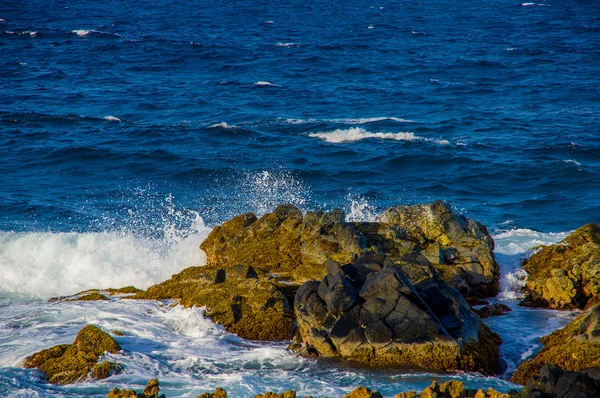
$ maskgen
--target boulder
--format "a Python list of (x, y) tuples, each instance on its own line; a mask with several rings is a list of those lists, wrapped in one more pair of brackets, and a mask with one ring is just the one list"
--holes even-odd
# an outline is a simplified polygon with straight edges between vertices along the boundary
[(562, 309), (584, 308), (590, 300), (594, 300), (600, 296), (600, 226), (596, 224), (586, 224), (558, 243), (543, 248), (522, 263), (529, 276), (526, 283), (526, 298), (520, 303), (525, 306), (544, 307)]
[(295, 310), (298, 328), (302, 343), (293, 345), (294, 349), (320, 356), (341, 358), (371, 366), (393, 366), (425, 369), (435, 371), (452, 371), (456, 370), (477, 371), (487, 375), (500, 373), (502, 366), (498, 351), (501, 339), (484, 324), (455, 289), (441, 279), (430, 278), (413, 285), (405, 276), (402, 268), (384, 256), (371, 254), (360, 257), (353, 262), (342, 266), (330, 259), (326, 264), (327, 276), (321, 281), (307, 282), (298, 289), (295, 299)]
[(491, 388), (486, 391), (481, 389), (479, 390), (467, 390), (461, 381), (453, 380), (439, 384), (435, 381), (428, 387), (426, 388), (419, 394), (413, 391), (406, 392), (402, 392), (396, 395), (395, 398), (464, 398), (468, 397), (479, 398), (508, 398), (510, 394), (503, 394)]
[(107, 396), (107, 398), (166, 398), (164, 394), (159, 395), (160, 390), (159, 385), (158, 379), (151, 379), (145, 388), (142, 393), (137, 393), (133, 390), (129, 390), (114, 388)]
[(383, 252), (389, 255), (391, 259), (411, 259), (417, 253), (429, 260), (446, 281), (450, 283), (465, 296), (492, 297), (498, 293), (499, 267), (495, 260), (493, 240), (484, 225), (462, 215), (455, 214), (447, 204), (441, 201), (436, 201), (431, 204), (391, 207), (380, 216), (378, 234), (381, 238), (378, 246), (382, 246)]
[(343, 397), (346, 398), (382, 398), (382, 395), (376, 390), (373, 391), (363, 386), (359, 386), (352, 391), (348, 394)]
[(72, 344), (64, 344), (40, 351), (25, 359), (24, 368), (37, 368), (43, 372), (50, 383), (59, 384), (68, 384), (87, 379), (103, 379), (121, 370), (121, 366), (113, 362), (105, 361), (98, 363), (99, 358), (107, 352), (116, 353), (121, 350), (119, 344), (109, 335), (93, 325), (89, 325), (80, 330), (76, 338)]
[(184, 307), (199, 306), (206, 306), (205, 315), (223, 326), (229, 331), (247, 339), (258, 340), (290, 340), (293, 332), (293, 311), (284, 293), (286, 288), (275, 280), (249, 266), (236, 265), (225, 268), (210, 266), (188, 268), (166, 281), (152, 287), (134, 297), (140, 299), (178, 299)]
[(511, 381), (515, 383), (525, 385), (533, 377), (538, 375), (545, 364), (554, 364), (567, 371), (576, 372), (600, 366), (600, 303), (579, 315), (565, 327), (554, 332), (547, 336), (541, 338), (543, 348), (533, 358), (521, 363), (513, 375)]
[(500, 316), (505, 315), (509, 312), (512, 312), (511, 308), (504, 304), (500, 303), (493, 303), (495, 304), (490, 304), (483, 307), (479, 309), (475, 309), (474, 312), (478, 314), (482, 318), (487, 318), (493, 316)]
[(213, 392), (206, 392), (199, 395), (195, 398), (227, 398), (227, 391), (224, 390), (220, 387)]
[(595, 398), (600, 396), (600, 368), (594, 368), (584, 371), (574, 372), (566, 371), (555, 365), (550, 365), (546, 364), (541, 368), (539, 376), (535, 376), (530, 379), (528, 385), (519, 392), (513, 395), (514, 398), (527, 398), (531, 397), (548, 398)]
[(267, 392), (263, 394), (259, 394), (254, 397), (255, 398), (296, 398), (296, 392), (292, 390), (286, 390), (285, 392), (281, 393)]

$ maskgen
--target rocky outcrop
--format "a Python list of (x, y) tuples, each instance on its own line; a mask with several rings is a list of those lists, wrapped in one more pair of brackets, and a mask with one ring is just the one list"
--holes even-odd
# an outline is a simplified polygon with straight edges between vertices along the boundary
[(247, 339), (260, 340), (290, 340), (293, 330), (293, 312), (285, 294), (287, 286), (279, 284), (276, 280), (248, 266), (236, 265), (225, 268), (210, 266), (189, 268), (175, 275), (171, 279), (151, 287), (146, 291), (138, 294), (135, 298), (144, 299), (179, 299), (181, 304), (187, 307), (196, 306), (206, 306), (205, 315), (223, 326), (229, 331)]
[(145, 388), (142, 393), (137, 393), (133, 390), (129, 390), (114, 388), (107, 396), (107, 398), (167, 398), (164, 394), (159, 395), (160, 390), (159, 383), (158, 379), (151, 379)]
[(580, 371), (600, 366), (600, 304), (587, 310), (572, 321), (565, 327), (556, 331), (549, 335), (542, 338), (541, 341), (544, 346), (533, 358), (522, 363), (515, 372), (511, 380), (515, 383), (525, 385), (533, 377), (539, 374), (542, 367), (546, 364), (558, 365), (562, 369), (569, 371)]
[(511, 308), (504, 304), (500, 303), (493, 303), (495, 304), (490, 304), (483, 307), (479, 309), (474, 309), (474, 312), (484, 319), (493, 316), (500, 316), (505, 315), (509, 312), (512, 312)]
[(461, 215), (454, 214), (448, 205), (440, 201), (428, 205), (402, 206), (390, 208), (381, 215), (379, 223), (347, 223), (341, 210), (310, 212), (303, 216), (299, 210), (291, 205), (283, 205), (259, 219), (252, 213), (240, 215), (215, 228), (200, 246), (205, 251), (209, 264), (223, 266), (242, 264), (252, 266), (258, 271), (276, 274), (280, 277), (301, 283), (311, 280), (319, 280), (325, 276), (324, 265), (329, 257), (340, 263), (348, 263), (358, 256), (369, 252), (387, 255), (392, 261), (403, 264), (408, 278), (414, 283), (438, 273), (464, 294), (484, 297), (493, 296), (498, 292), (499, 269), (493, 254), (494, 242), (484, 226)]
[(116, 353), (120, 351), (121, 347), (112, 337), (95, 326), (90, 325), (81, 329), (73, 343), (60, 345), (38, 352), (25, 359), (24, 368), (37, 368), (43, 372), (50, 383), (61, 384), (68, 384), (89, 378), (94, 379), (103, 379), (120, 370), (120, 366), (114, 362), (105, 361), (98, 363), (99, 358), (107, 352)]
[(348, 394), (343, 397), (346, 398), (383, 398), (381, 394), (377, 390), (373, 390), (373, 391), (365, 387), (361, 386), (355, 389)]
[(267, 392), (263, 394), (259, 394), (254, 396), (254, 398), (296, 398), (296, 392), (292, 390), (286, 390), (285, 392), (281, 393)]
[(535, 376), (530, 379), (528, 385), (519, 392), (512, 395), (515, 398), (527, 398), (531, 397), (540, 398), (597, 398), (600, 394), (600, 368), (594, 368), (578, 372), (572, 372), (566, 371), (555, 365), (550, 365), (546, 364), (541, 368), (539, 376)]
[(476, 398), (509, 398), (510, 394), (503, 394), (491, 388), (487, 390), (467, 390), (462, 382), (454, 380), (439, 384), (434, 381), (430, 386), (424, 389), (420, 394), (413, 391), (398, 393), (395, 398), (463, 398), (469, 397)]
[(217, 388), (214, 392), (210, 393), (211, 392), (206, 392), (201, 394), (196, 397), (198, 398), (226, 398), (228, 397), (226, 391), (222, 388)]
[[(487, 375), (500, 373), (501, 368), (498, 347), (501, 343), (499, 336), (492, 332), (472, 311), (461, 295), (444, 281), (433, 278), (425, 279), (414, 285), (405, 276), (402, 268), (384, 256), (378, 255), (365, 255), (351, 263), (341, 266), (332, 260), (327, 262), (327, 276), (321, 281), (306, 282), (296, 293), (295, 308), (298, 328), (306, 353), (327, 357), (337, 357), (372, 366), (397, 366), (442, 371), (464, 370), (480, 372)], [(295, 344), (294, 349), (299, 350), (300, 346)]]
[(574, 232), (559, 243), (545, 247), (540, 250), (523, 263), (523, 267), (529, 275), (526, 284), (526, 296), (521, 304), (526, 306), (543, 307), (562, 309), (584, 308), (591, 299), (600, 298), (600, 226), (596, 224), (586, 224)]

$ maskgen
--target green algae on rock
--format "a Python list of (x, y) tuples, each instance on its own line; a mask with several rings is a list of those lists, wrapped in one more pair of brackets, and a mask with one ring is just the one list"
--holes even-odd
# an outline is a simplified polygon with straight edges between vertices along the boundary
[(327, 263), (327, 276), (320, 282), (314, 281), (305, 283), (296, 293), (295, 308), (298, 329), (302, 344), (297, 343), (291, 346), (295, 350), (319, 356), (340, 358), (371, 366), (382, 367), (393, 366), (440, 371), (453, 371), (458, 370), (477, 371), (486, 375), (499, 374), (502, 366), (498, 350), (501, 340), (499, 336), (491, 331), (471, 309), (462, 296), (445, 281), (428, 278), (413, 286), (400, 268), (383, 255), (365, 255), (348, 264), (341, 266), (332, 260)]
[(600, 225), (591, 223), (582, 226), (560, 242), (543, 248), (522, 263), (529, 276), (526, 283), (526, 296), (520, 304), (526, 306), (564, 309), (585, 308), (590, 300), (594, 301), (600, 299)]
[(151, 379), (147, 385), (144, 389), (142, 393), (137, 393), (133, 390), (129, 390), (114, 388), (107, 396), (107, 398), (167, 398), (164, 394), (159, 395), (160, 391), (159, 383), (158, 379)]
[(188, 268), (166, 281), (151, 287), (146, 291), (135, 296), (140, 299), (179, 299), (181, 304), (186, 307), (197, 306), (206, 306), (205, 315), (215, 322), (224, 326), (227, 330), (244, 338), (256, 340), (290, 340), (294, 326), (292, 309), (284, 293), (284, 287), (268, 276), (255, 271), (252, 267), (237, 265), (225, 268), (210, 266)]
[(534, 376), (538, 375), (543, 364), (555, 364), (567, 371), (579, 371), (596, 367), (600, 367), (600, 303), (581, 314), (562, 329), (556, 331), (540, 339), (544, 347), (533, 358), (520, 364), (512, 377), (511, 382), (524, 385)]
[(99, 358), (106, 352), (113, 353), (118, 353), (122, 349), (115, 340), (106, 333), (92, 325), (82, 328), (73, 343), (60, 345), (38, 352), (25, 359), (24, 368), (37, 368), (43, 372), (50, 383), (59, 384), (70, 384), (87, 378), (98, 379), (105, 378), (120, 370), (120, 365), (106, 361), (98, 363)]
[(201, 394), (196, 397), (198, 398), (226, 398), (228, 397), (226, 391), (222, 388), (218, 387), (220, 388), (216, 388), (214, 392), (206, 392)]

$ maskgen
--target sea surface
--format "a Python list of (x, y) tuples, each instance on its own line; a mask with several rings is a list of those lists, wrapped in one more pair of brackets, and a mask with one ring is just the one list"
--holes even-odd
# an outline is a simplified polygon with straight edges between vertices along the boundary
[[(254, 393), (293, 388), (301, 394), (338, 397), (360, 384), (378, 388), (385, 395), (427, 386), (433, 380), (461, 379), (470, 387), (493, 387), (503, 391), (516, 387), (506, 380), (519, 362), (539, 349), (539, 337), (565, 325), (575, 313), (518, 308), (517, 304), (525, 276), (519, 265), (535, 245), (556, 242), (586, 222), (600, 222), (600, 3), (593, 0), (521, 0), (323, 1), (116, 1), (91, 2), (19, 0), (0, 2), (0, 395), (12, 397), (104, 397), (113, 386), (142, 388), (149, 378), (158, 377), (167, 397), (192, 397), (221, 385), (234, 397), (251, 397)], [(261, 215), (282, 203), (293, 203), (302, 210), (342, 208), (348, 220), (374, 220), (387, 206), (430, 202), (436, 199), (446, 200), (456, 211), (486, 224), (496, 241), (496, 256), (502, 268), (502, 292), (495, 300), (509, 304), (514, 312), (488, 322), (504, 338), (503, 353), (509, 368), (507, 375), (489, 378), (474, 374), (439, 375), (397, 370), (371, 370), (301, 358), (286, 350), (286, 344), (245, 341), (203, 317), (203, 308), (186, 309), (157, 302), (50, 303), (46, 299), (87, 289), (134, 285), (143, 289), (189, 266), (206, 263), (198, 246), (215, 225), (248, 210)], [(21, 368), (24, 357), (55, 344), (71, 342), (82, 327), (90, 323), (127, 332), (117, 339), (126, 352), (113, 358), (125, 366), (125, 372), (102, 381), (59, 387), (45, 383), (39, 371)]]

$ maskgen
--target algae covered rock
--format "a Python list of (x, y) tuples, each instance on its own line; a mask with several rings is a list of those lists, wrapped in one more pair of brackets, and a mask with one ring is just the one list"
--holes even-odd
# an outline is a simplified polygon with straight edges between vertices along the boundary
[(600, 366), (600, 305), (596, 305), (581, 314), (566, 326), (542, 338), (541, 341), (544, 346), (533, 358), (520, 364), (511, 379), (515, 383), (525, 385), (533, 377), (538, 375), (543, 365), (548, 364), (556, 365), (567, 371), (580, 371)]
[(600, 226), (596, 224), (586, 224), (578, 229), (559, 243), (545, 247), (533, 255), (523, 263), (523, 267), (529, 275), (526, 284), (526, 296), (521, 304), (526, 306), (545, 307), (563, 309), (584, 308), (590, 299), (600, 298)]
[(509, 394), (503, 394), (495, 390), (490, 388), (487, 390), (467, 390), (461, 381), (453, 380), (439, 384), (435, 381), (428, 387), (424, 389), (420, 394), (413, 391), (398, 393), (395, 398), (463, 398), (469, 397), (478, 398), (508, 398)]
[(296, 392), (292, 390), (286, 390), (285, 392), (281, 393), (267, 392), (263, 394), (259, 394), (254, 396), (254, 398), (296, 398)]
[(211, 392), (206, 392), (201, 394), (196, 397), (199, 398), (226, 398), (228, 397), (227, 393), (224, 389), (219, 387), (220, 388), (216, 388), (214, 392), (210, 393)]
[(594, 368), (578, 372), (572, 372), (566, 371), (555, 365), (550, 365), (546, 364), (541, 368), (539, 376), (535, 376), (530, 379), (527, 386), (513, 396), (515, 398), (543, 397), (580, 398), (595, 398), (600, 396), (600, 368)]
[(200, 246), (205, 253), (209, 264), (223, 266), (242, 264), (254, 267), (257, 271), (277, 274), (301, 282), (316, 278), (320, 279), (325, 274), (322, 266), (329, 257), (346, 263), (365, 251), (364, 237), (354, 229), (352, 225), (344, 222), (344, 213), (338, 210), (327, 213), (321, 211), (309, 212), (304, 217), (297, 208), (291, 205), (282, 205), (259, 219), (252, 213), (242, 214), (214, 228)]
[(238, 265), (225, 268), (210, 266), (189, 268), (175, 275), (171, 279), (150, 288), (134, 297), (144, 299), (179, 299), (182, 305), (187, 307), (196, 306), (206, 306), (205, 315), (223, 326), (229, 331), (247, 339), (260, 340), (287, 340), (291, 338), (293, 330), (293, 312), (284, 292), (286, 287), (277, 283), (274, 279), (256, 271), (252, 267)]
[[(444, 281), (430, 278), (414, 285), (406, 278), (401, 268), (382, 255), (366, 255), (342, 267), (331, 259), (327, 264), (327, 275), (321, 282), (313, 281), (305, 283), (296, 293), (295, 310), (299, 333), (307, 353), (327, 357), (337, 357), (372, 366), (393, 366), (426, 369), (436, 371), (470, 370), (480, 372), (487, 375), (500, 373), (501, 364), (498, 348), (502, 341), (472, 311), (461, 295)], [(295, 349), (302, 349), (296, 344)]]
[(142, 393), (137, 393), (133, 390), (129, 390), (114, 388), (107, 396), (107, 398), (166, 398), (164, 394), (159, 395), (160, 391), (159, 383), (158, 379), (151, 379), (147, 385), (144, 389)]
[(118, 353), (122, 349), (112, 337), (95, 326), (89, 325), (81, 330), (72, 344), (63, 344), (38, 352), (25, 359), (24, 368), (37, 368), (45, 374), (49, 382), (57, 384), (70, 384), (87, 378), (98, 379), (105, 378), (120, 370), (119, 364), (106, 361), (98, 363), (99, 358), (106, 352), (113, 353)]
[(365, 387), (361, 386), (359, 386), (348, 394), (343, 397), (346, 398), (382, 398), (382, 395), (376, 390), (373, 391)]
[[(385, 236), (384, 243), (389, 246), (387, 250), (392, 258), (410, 257), (416, 252), (427, 258), (442, 275), (444, 279), (458, 289), (466, 296), (491, 297), (498, 293), (499, 268), (493, 252), (494, 243), (485, 226), (464, 216), (455, 214), (447, 204), (441, 201), (436, 201), (431, 204), (391, 207), (380, 216), (379, 234)], [(410, 246), (411, 241), (415, 246)]]

